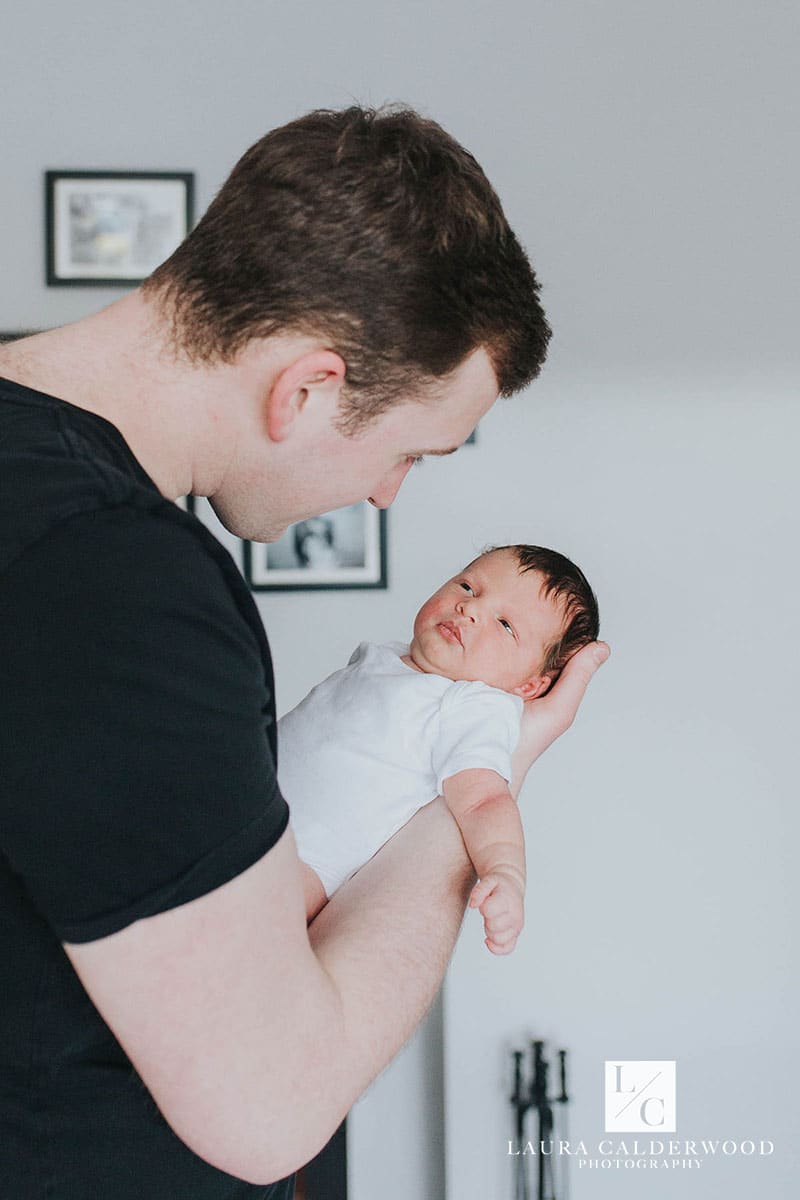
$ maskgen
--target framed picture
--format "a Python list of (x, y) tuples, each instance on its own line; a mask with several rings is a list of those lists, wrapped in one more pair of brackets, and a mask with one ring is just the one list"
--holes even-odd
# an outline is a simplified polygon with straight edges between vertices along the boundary
[(47, 284), (53, 286), (138, 284), (172, 253), (189, 231), (193, 222), (194, 178), (192, 173), (55, 170), (45, 172)]
[(365, 502), (360, 503), (296, 523), (276, 543), (243, 543), (243, 561), (245, 578), (253, 591), (374, 588), (387, 588), (386, 549), (386, 513)]
[(0, 331), (0, 344), (12, 342), (30, 336), (41, 331), (37, 330), (20, 330), (8, 331)]

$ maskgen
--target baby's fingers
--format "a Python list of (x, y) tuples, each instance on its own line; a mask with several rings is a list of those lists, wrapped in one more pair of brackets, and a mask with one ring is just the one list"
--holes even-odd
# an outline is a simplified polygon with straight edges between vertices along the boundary
[(499, 889), (490, 894), (488, 898), (481, 906), (480, 910), (485, 920), (492, 922), (506, 921), (515, 917), (516, 909), (507, 895), (503, 894)]
[(520, 932), (520, 926), (513, 924), (506, 924), (498, 927), (490, 923), (484, 923), (484, 929), (485, 935), (493, 942), (499, 945), (503, 945), (512, 940), (516, 939)]
[(505, 955), (511, 953), (515, 948), (517, 937), (515, 933), (509, 942), (500, 942), (488, 937), (484, 940), (489, 951), (496, 955)]
[(471, 893), (469, 903), (469, 907), (479, 907), (490, 895), (494, 889), (497, 881), (491, 876), (486, 876), (475, 885)]

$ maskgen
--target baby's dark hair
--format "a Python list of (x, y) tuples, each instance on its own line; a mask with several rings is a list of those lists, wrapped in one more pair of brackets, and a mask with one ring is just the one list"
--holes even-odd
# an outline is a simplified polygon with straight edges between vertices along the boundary
[(599, 612), (597, 600), (589, 583), (582, 571), (568, 557), (551, 549), (529, 545), (508, 545), (488, 548), (484, 553), (508, 551), (515, 555), (521, 573), (533, 570), (542, 575), (545, 596), (562, 601), (564, 608), (564, 627), (559, 637), (546, 648), (544, 661), (541, 668), (541, 673), (551, 676), (551, 685), (557, 679), (568, 660), (583, 646), (597, 639), (599, 632)]

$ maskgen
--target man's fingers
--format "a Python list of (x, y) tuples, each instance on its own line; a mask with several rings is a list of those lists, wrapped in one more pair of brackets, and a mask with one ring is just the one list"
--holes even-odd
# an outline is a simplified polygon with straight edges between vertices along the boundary
[(595, 673), (610, 655), (610, 647), (605, 642), (594, 642), (584, 647), (568, 661), (555, 685), (542, 701), (558, 714), (559, 722), (566, 728), (572, 723), (585, 693)]
[(610, 648), (605, 642), (594, 642), (585, 646), (568, 661), (553, 688), (543, 697), (528, 702), (523, 720), (527, 720), (529, 744), (534, 752), (532, 758), (538, 757), (558, 736), (571, 726), (590, 681), (597, 670), (609, 658)]

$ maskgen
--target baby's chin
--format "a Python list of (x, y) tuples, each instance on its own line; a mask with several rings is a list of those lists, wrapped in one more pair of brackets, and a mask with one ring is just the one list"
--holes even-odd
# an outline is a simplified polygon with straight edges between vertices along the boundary
[(457, 663), (441, 662), (436, 655), (428, 656), (424, 652), (415, 638), (411, 643), (408, 657), (416, 668), (422, 672), (435, 674), (453, 681), (460, 681), (481, 682), (499, 690), (513, 692), (503, 683), (483, 676), (479, 678), (463, 671), (459, 672)]
[(410, 644), (408, 657), (413, 665), (418, 670), (425, 673), (435, 674), (455, 681), (462, 677), (454, 670), (453, 665), (440, 661), (438, 656), (425, 653), (415, 637)]

